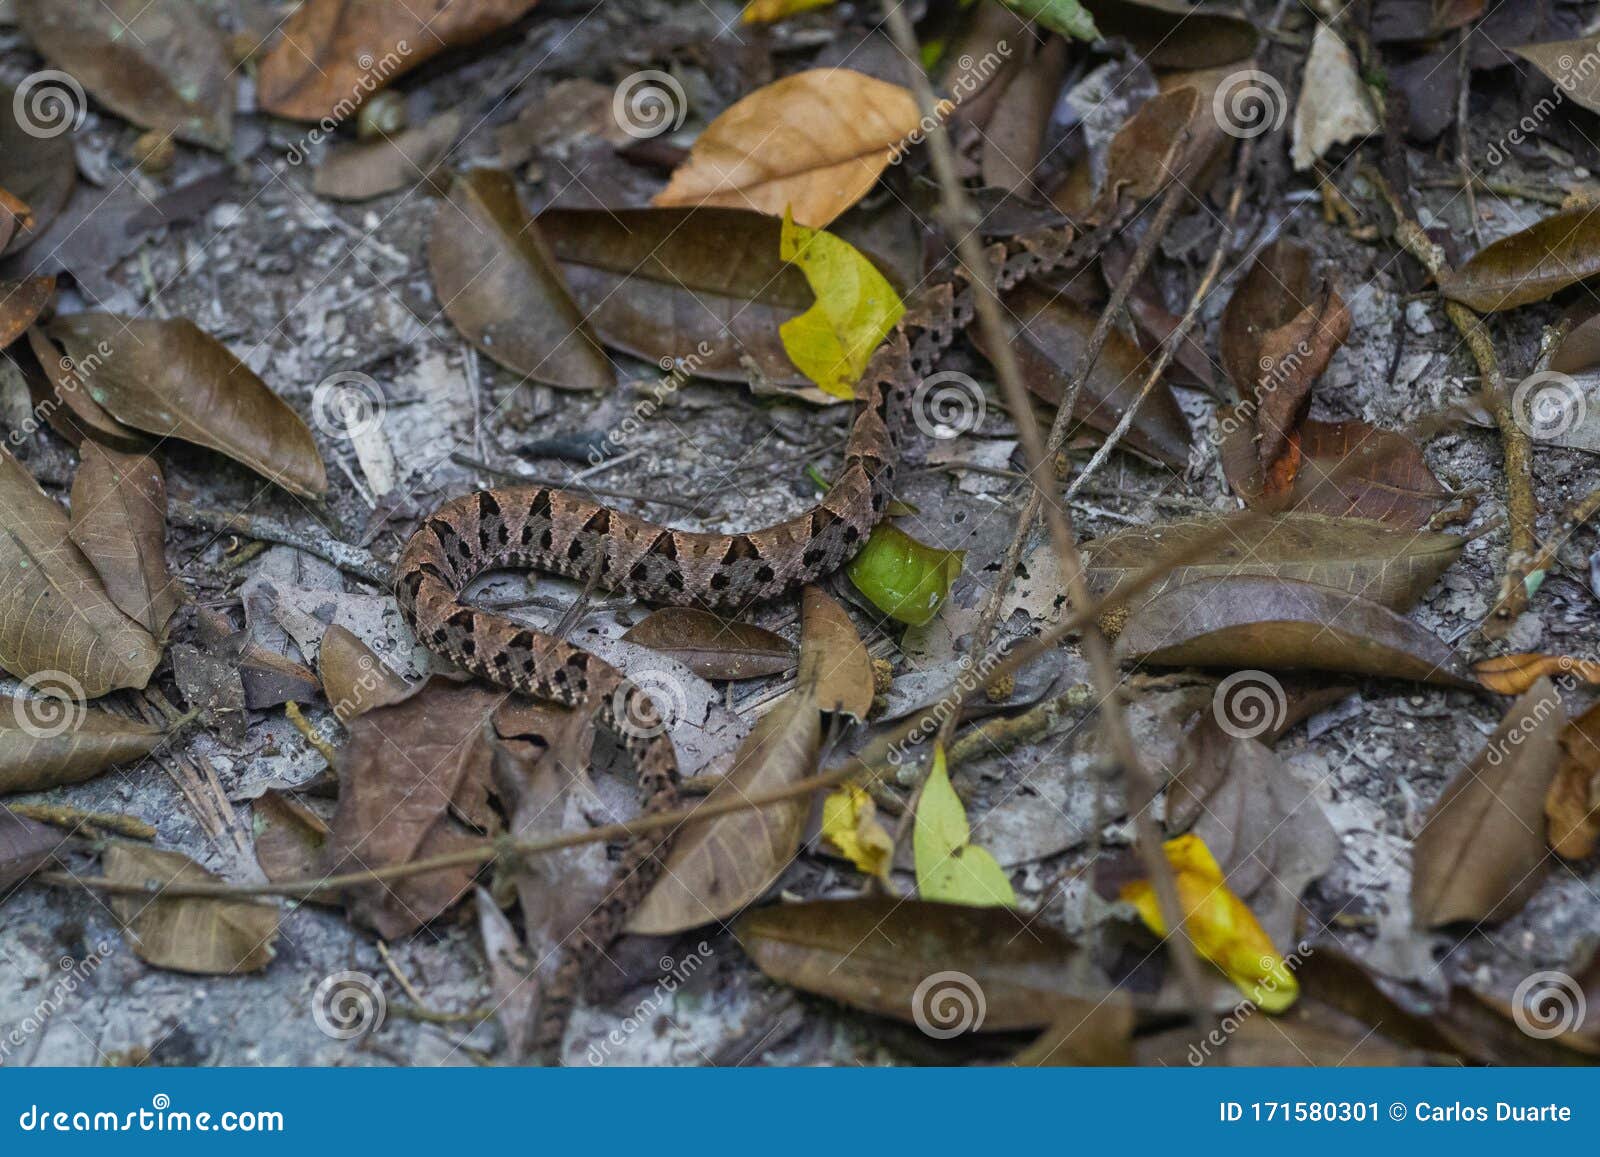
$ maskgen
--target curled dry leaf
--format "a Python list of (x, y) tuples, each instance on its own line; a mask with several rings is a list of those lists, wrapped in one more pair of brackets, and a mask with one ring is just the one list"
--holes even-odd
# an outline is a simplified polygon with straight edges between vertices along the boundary
[(0, 897), (8, 895), (13, 888), (49, 861), (55, 850), (62, 845), (66, 838), (63, 834), (42, 823), (15, 814), (0, 804)]
[(334, 623), (323, 633), (318, 652), (318, 673), (327, 699), (336, 717), (343, 723), (374, 708), (390, 706), (402, 702), (422, 688), (423, 684), (413, 687), (386, 665), (369, 647), (346, 628)]
[[(1048, 290), (1025, 284), (1007, 296), (1008, 313), (1019, 320), (1012, 327), (1012, 345), (1030, 391), (1048, 403), (1059, 404), (1095, 325), (1095, 318)], [(1074, 416), (1077, 422), (1107, 434), (1113, 430), (1136, 398), (1153, 363), (1121, 332), (1114, 329), (1080, 394)], [(1152, 459), (1177, 468), (1187, 464), (1191, 434), (1188, 423), (1166, 383), (1159, 381), (1141, 406), (1122, 444)], [(976, 345), (988, 355), (981, 329), (970, 334)]]
[(1419, 927), (1432, 928), (1458, 921), (1498, 923), (1519, 911), (1542, 881), (1546, 861), (1543, 816), (1545, 799), (1561, 758), (1561, 739), (1567, 717), (1559, 694), (1549, 679), (1541, 678), (1511, 707), (1484, 749), (1451, 780), (1427, 814), (1413, 846), (1412, 912)]
[[(0, 184), (6, 192), (4, 216), (14, 230), (6, 241), (0, 242), (0, 257), (17, 253), (45, 232), (65, 207), (77, 183), (76, 157), (71, 133), (42, 135), (28, 130), (17, 120), (18, 110), (26, 107), (12, 88), (0, 84)], [(18, 208), (27, 210), (24, 220), (14, 220)]]
[(438, 299), (453, 323), (482, 352), (508, 369), (548, 384), (571, 389), (604, 390), (616, 385), (613, 367), (567, 288), (561, 270), (538, 225), (526, 215), (509, 174), (480, 168), (457, 177), (434, 219), (428, 258)]
[(207, 12), (183, 0), (17, 0), (16, 18), (33, 45), (51, 64), (73, 75), (97, 100), (135, 125), (224, 152), (230, 146), (236, 74), (222, 37)]
[[(110, 906), (123, 926), (127, 941), (139, 957), (155, 967), (199, 974), (229, 975), (265, 969), (274, 956), (278, 922), (277, 911), (272, 905), (249, 900), (190, 897), (166, 898), (154, 895), (113, 895)], [(103, 858), (104, 876), (116, 882), (149, 888), (154, 893), (174, 884), (219, 882), (217, 877), (183, 854), (117, 842), (107, 849)]]
[(1235, 408), (1218, 412), (1222, 434), (1221, 459), (1227, 482), (1249, 507), (1374, 519), (1402, 527), (1420, 528), (1458, 497), (1436, 479), (1417, 444), (1404, 435), (1356, 421), (1339, 422), (1303, 421), (1287, 440), (1286, 449), (1269, 470), (1262, 469), (1250, 421)]
[(1235, 418), (1251, 422), (1261, 469), (1268, 472), (1287, 447), (1288, 439), (1305, 421), (1313, 385), (1350, 332), (1350, 314), (1341, 297), (1330, 286), (1313, 284), (1309, 250), (1281, 239), (1260, 254), (1224, 311), (1220, 347), (1225, 368), (1244, 401), (1234, 412)]
[(1499, 312), (1541, 300), (1600, 272), (1600, 207), (1591, 206), (1558, 212), (1527, 228), (1484, 247), (1458, 269), (1441, 274), (1438, 287), (1445, 296), (1480, 312)]
[(162, 437), (176, 437), (221, 452), (300, 497), (318, 499), (327, 491), (327, 474), (311, 433), (299, 416), (221, 343), (184, 318), (165, 320), (123, 318), (108, 314), (82, 314), (58, 318), (47, 330), (72, 359), (75, 373), (92, 398), (122, 424)]
[(1068, 54), (1067, 40), (1053, 37), (1010, 77), (997, 100), (992, 114), (984, 125), (980, 155), (980, 169), (985, 187), (1021, 194), (1042, 201), (1043, 193), (1033, 182), (1042, 155), (1044, 137), (1064, 76)]
[(773, 979), (874, 1013), (914, 1023), (930, 1021), (947, 1031), (956, 1006), (964, 1005), (969, 1012), (960, 1028), (967, 1031), (1004, 1031), (1045, 1027), (1063, 1011), (1079, 1009), (1095, 995), (1088, 982), (1075, 984), (1075, 946), (1052, 927), (1040, 920), (1025, 924), (1010, 909), (946, 904), (892, 897), (871, 897), (844, 901), (817, 901), (768, 907), (746, 915), (737, 924), (738, 941), (760, 969)]
[(165, 739), (165, 732), (141, 722), (91, 708), (67, 699), (0, 696), (0, 794), (47, 790), (56, 786), (85, 781), (111, 766), (143, 758)]
[(1549, 786), (1544, 803), (1550, 846), (1563, 858), (1571, 860), (1585, 859), (1592, 854), (1600, 834), (1600, 705), (1596, 705), (1568, 724), (1560, 735), (1561, 754), (1557, 770)]
[(122, 611), (157, 638), (164, 637), (167, 624), (182, 602), (180, 587), (168, 572), (165, 558), (166, 488), (159, 464), (149, 455), (130, 455), (86, 441), (81, 445), (81, 462), (72, 487), (71, 536), (100, 577), (110, 598)]
[(794, 645), (774, 633), (748, 623), (725, 619), (707, 611), (684, 607), (664, 607), (651, 614), (624, 633), (623, 639), (656, 650), (683, 663), (704, 679), (739, 680), (783, 673), (793, 668), (796, 661)]
[[(54, 275), (11, 281), (0, 277), (0, 351), (7, 347), (29, 329), (54, 298), (56, 283)], [(0, 238), (0, 248), (4, 247), (4, 240)]]
[(296, 121), (346, 120), (371, 96), (407, 72), (446, 49), (469, 44), (511, 24), (534, 8), (538, 0), (411, 0), (399, 6), (387, 0), (307, 0), (284, 22), (283, 37), (260, 62), (257, 78), (258, 100), (264, 110)]
[(1379, 121), (1359, 72), (1354, 54), (1330, 25), (1319, 21), (1314, 31), (1311, 50), (1306, 62), (1292, 129), (1292, 159), (1296, 170), (1307, 170), (1337, 145), (1363, 138), (1379, 130)]
[(821, 229), (867, 194), (899, 148), (908, 147), (921, 119), (915, 99), (906, 89), (848, 69), (813, 69), (788, 76), (756, 90), (724, 111), (696, 139), (688, 159), (652, 203), (664, 207), (718, 206), (755, 209), (780, 217), (787, 209), (800, 224)]
[(1577, 680), (1593, 685), (1600, 684), (1600, 663), (1570, 657), (1530, 653), (1494, 657), (1473, 664), (1473, 673), (1486, 688), (1499, 694), (1519, 695), (1528, 690), (1538, 678), (1566, 674)]
[[(489, 783), (491, 751), (483, 729), (505, 693), (492, 688), (459, 685), (437, 677), (405, 702), (372, 710), (346, 721), (349, 738), (338, 758), (339, 800), (321, 869), (330, 874), (398, 864), (471, 846), (471, 836), (455, 815), (477, 816)], [(344, 897), (351, 918), (389, 938), (408, 934), (454, 905), (470, 888), (475, 870), (468, 864), (386, 883), (352, 887)]]
[(95, 698), (117, 688), (144, 687), (159, 658), (161, 649), (153, 637), (114, 605), (94, 569), (71, 541), (68, 514), (44, 492), (9, 452), (0, 446), (0, 666), (17, 677), (39, 676), (41, 687), (53, 685), (72, 699)]
[(1082, 544), (1087, 579), (1094, 595), (1103, 597), (1165, 556), (1190, 550), (1199, 542), (1215, 543), (1206, 555), (1172, 569), (1129, 605), (1130, 613), (1165, 591), (1198, 579), (1253, 575), (1294, 580), (1339, 590), (1401, 612), (1410, 609), (1459, 556), (1468, 539), (1445, 533), (1412, 532), (1372, 520), (1290, 513), (1270, 516), (1236, 531), (1225, 528), (1225, 518), (1207, 517), (1149, 526), (1135, 526)]
[(319, 195), (342, 201), (362, 201), (410, 187), (428, 178), (445, 158), (461, 131), (462, 115), (454, 110), (431, 119), (423, 124), (373, 141), (346, 146), (333, 151), (317, 168), (313, 181), (313, 190)]
[(1126, 659), (1154, 665), (1319, 670), (1404, 679), (1453, 687), (1477, 686), (1450, 647), (1425, 629), (1378, 604), (1315, 584), (1265, 577), (1245, 576), (1200, 579), (1163, 592), (1130, 617), (1117, 641), (1118, 653)]
[(274, 881), (307, 879), (315, 872), (331, 831), (321, 816), (291, 794), (269, 789), (252, 803), (252, 822), (257, 862), (268, 879)]

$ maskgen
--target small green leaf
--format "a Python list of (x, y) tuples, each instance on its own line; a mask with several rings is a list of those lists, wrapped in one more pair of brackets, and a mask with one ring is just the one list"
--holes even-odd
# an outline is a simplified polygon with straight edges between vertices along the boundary
[(1005, 0), (1006, 4), (1019, 14), (1036, 20), (1044, 26), (1067, 36), (1087, 41), (1100, 40), (1100, 34), (1091, 15), (1078, 0)]
[(800, 268), (817, 299), (809, 310), (781, 325), (779, 331), (784, 349), (795, 366), (827, 393), (849, 400), (875, 349), (904, 314), (904, 306), (894, 289), (873, 264), (851, 245), (826, 231), (799, 225), (786, 212), (780, 240), (780, 257)]
[(924, 625), (933, 618), (948, 595), (951, 584), (961, 571), (965, 552), (944, 550), (924, 545), (889, 523), (881, 523), (872, 533), (863, 549), (846, 567), (846, 573), (858, 590), (877, 607), (898, 621), (914, 626)]
[(1013, 906), (1016, 898), (1006, 872), (988, 851), (970, 843), (970, 829), (964, 808), (949, 779), (942, 744), (935, 744), (932, 767), (918, 803), (913, 832), (914, 860), (920, 899), (978, 906)]

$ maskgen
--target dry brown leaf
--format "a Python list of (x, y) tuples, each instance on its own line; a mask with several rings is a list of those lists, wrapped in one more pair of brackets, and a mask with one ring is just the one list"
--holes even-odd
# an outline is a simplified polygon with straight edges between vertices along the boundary
[(1404, 679), (1455, 687), (1477, 686), (1451, 648), (1425, 629), (1378, 604), (1315, 584), (1264, 577), (1203, 578), (1166, 591), (1130, 617), (1117, 640), (1118, 653), (1129, 660), (1163, 666), (1198, 666), (1243, 669), (1310, 669)]
[(343, 723), (369, 710), (402, 702), (421, 689), (421, 685), (413, 687), (391, 669), (363, 642), (344, 627), (334, 623), (323, 633), (318, 653), (318, 671), (325, 695), (336, 717)]
[(652, 203), (664, 207), (720, 206), (756, 210), (778, 217), (789, 211), (799, 224), (821, 228), (866, 195), (888, 165), (896, 147), (908, 147), (921, 119), (915, 99), (906, 89), (848, 69), (814, 69), (787, 76), (751, 93), (720, 114), (695, 141), (688, 159)]
[(1600, 112), (1600, 75), (1592, 66), (1592, 54), (1595, 49), (1593, 37), (1582, 39), (1536, 43), (1512, 47), (1508, 50), (1530, 62), (1558, 86), (1560, 92), (1591, 111)]
[(1018, 935), (1019, 917), (1011, 909), (947, 904), (893, 897), (870, 898), (777, 905), (746, 914), (737, 924), (738, 941), (762, 971), (772, 978), (876, 1014), (935, 1027), (950, 1037), (961, 1031), (1002, 1031), (1045, 1027), (1063, 1011), (1087, 1005), (1092, 993), (1071, 983), (1076, 948), (1049, 925), (1033, 921), (1027, 935)]
[(1459, 268), (1439, 276), (1439, 289), (1445, 296), (1480, 312), (1499, 312), (1541, 300), (1600, 272), (1600, 207), (1592, 206), (1561, 211), (1485, 247)]
[(147, 452), (152, 444), (145, 436), (117, 421), (89, 393), (72, 363), (39, 327), (27, 331), (26, 356), (20, 345), (8, 354), (22, 370), (28, 382), (33, 402), (38, 412), (43, 414), (52, 429), (71, 445), (78, 446), (86, 439), (129, 453)]
[(224, 152), (230, 144), (237, 75), (221, 35), (207, 11), (183, 0), (16, 0), (16, 18), (35, 49), (53, 65), (73, 75), (101, 104), (141, 127)]
[(161, 654), (156, 640), (115, 606), (92, 567), (70, 539), (68, 514), (44, 492), (11, 453), (0, 446), (0, 667), (19, 677), (35, 676), (73, 699), (95, 698), (117, 688), (144, 687)]
[[(30, 328), (54, 298), (56, 281), (54, 275), (20, 280), (0, 279), (0, 350), (3, 350)], [(0, 237), (0, 250), (4, 247), (5, 239)]]
[(624, 640), (644, 646), (682, 662), (703, 679), (736, 680), (784, 673), (796, 666), (795, 647), (780, 636), (752, 624), (727, 619), (697, 608), (667, 607), (651, 613), (623, 635)]
[(221, 343), (184, 318), (166, 320), (123, 318), (108, 314), (80, 314), (57, 318), (47, 332), (64, 347), (88, 393), (120, 423), (162, 437), (177, 437), (226, 454), (299, 497), (320, 499), (327, 491), (326, 471), (310, 431), (300, 417)]
[(166, 488), (159, 464), (151, 456), (126, 454), (85, 440), (80, 449), (81, 462), (73, 483), (71, 537), (98, 573), (112, 602), (157, 638), (164, 638), (168, 621), (182, 603), (182, 589), (168, 572), (165, 558)]
[(49, 861), (56, 849), (66, 842), (68, 837), (45, 824), (17, 815), (0, 804), (0, 899), (9, 894), (15, 886)]
[[(241, 899), (115, 895), (110, 906), (122, 924), (127, 941), (140, 958), (156, 967), (197, 974), (229, 975), (257, 971), (267, 966), (273, 958), (278, 925), (277, 909), (269, 904)], [(103, 856), (104, 877), (117, 882), (158, 890), (175, 884), (214, 883), (219, 879), (183, 854), (124, 843), (113, 843)]]
[(448, 111), (422, 124), (376, 140), (345, 146), (330, 153), (317, 168), (313, 181), (313, 192), (340, 201), (362, 201), (410, 187), (428, 178), (445, 158), (460, 133), (463, 119), (459, 112)]
[(1233, 408), (1219, 411), (1222, 434), (1221, 459), (1227, 482), (1249, 507), (1374, 519), (1404, 527), (1421, 528), (1457, 497), (1436, 479), (1417, 444), (1402, 434), (1355, 421), (1329, 423), (1308, 419), (1288, 438), (1286, 452), (1267, 470), (1262, 470), (1250, 419)]
[(548, 384), (571, 389), (602, 390), (616, 385), (614, 369), (568, 290), (555, 257), (544, 240), (538, 224), (527, 217), (508, 174), (479, 168), (457, 178), (434, 218), (428, 258), (438, 298), (453, 324), (482, 352), (508, 369)]
[(1600, 705), (1596, 705), (1568, 724), (1561, 736), (1561, 759), (1545, 799), (1549, 843), (1556, 853), (1569, 860), (1584, 859), (1591, 855), (1600, 836)]
[[(476, 815), (489, 781), (492, 752), (483, 729), (505, 695), (497, 689), (458, 684), (436, 677), (407, 701), (358, 714), (346, 723), (350, 738), (338, 756), (339, 802), (321, 867), (330, 874), (403, 863), (468, 847), (473, 841), (455, 815)], [(454, 905), (469, 891), (475, 870), (469, 864), (394, 881), (351, 888), (344, 897), (351, 917), (389, 939), (408, 934)]]
[(1054, 36), (1008, 80), (983, 128), (980, 167), (984, 185), (1042, 200), (1043, 192), (1034, 183), (1043, 149), (1044, 135), (1060, 91), (1068, 56), (1066, 39)]
[[(18, 121), (19, 111), (26, 109), (27, 94), (20, 102), (14, 89), (0, 84), (0, 185), (6, 189), (5, 212), (0, 215), (14, 231), (0, 246), (0, 257), (16, 254), (47, 230), (69, 201), (77, 182), (76, 156), (71, 132), (33, 132)], [(13, 220), (18, 207), (25, 207), (26, 221)]]
[[(663, 875), (631, 917), (627, 930), (639, 934), (666, 935), (727, 918), (765, 892), (798, 851), (810, 801), (797, 799), (720, 815), (704, 822), (686, 821), (670, 850)], [(730, 769), (706, 797), (706, 803), (735, 799), (780, 788), (815, 772), (822, 734), (821, 717), (814, 698), (798, 689), (783, 698), (757, 722), (740, 746)]]
[(864, 721), (870, 711), (874, 693), (874, 678), (870, 657), (849, 617), (840, 605), (818, 586), (808, 585), (802, 593), (802, 646), (797, 683), (812, 699), (817, 709), (849, 715), (857, 721)]
[(373, 94), (443, 50), (471, 43), (511, 24), (534, 8), (538, 0), (408, 0), (403, 5), (384, 0), (307, 0), (283, 24), (283, 37), (260, 62), (257, 78), (258, 100), (263, 110), (287, 118), (307, 121), (346, 120)]
[(1546, 863), (1543, 806), (1561, 756), (1560, 739), (1567, 717), (1559, 694), (1549, 680), (1541, 677), (1509, 710), (1483, 750), (1451, 780), (1427, 815), (1413, 845), (1412, 910), (1417, 927), (1432, 928), (1458, 921), (1497, 923), (1518, 912), (1542, 882)]
[(1165, 555), (1181, 553), (1206, 540), (1215, 544), (1209, 554), (1172, 569), (1129, 605), (1130, 612), (1166, 590), (1200, 578), (1256, 575), (1288, 579), (1340, 590), (1402, 612), (1411, 608), (1457, 558), (1468, 540), (1457, 535), (1409, 531), (1377, 521), (1312, 514), (1289, 513), (1270, 516), (1239, 531), (1224, 531), (1222, 517), (1207, 517), (1147, 526), (1137, 526), (1082, 543), (1087, 580), (1096, 596), (1105, 596)]
[(68, 698), (29, 698), (0, 695), (0, 794), (42, 790), (87, 780), (109, 767), (142, 758), (161, 743), (167, 733), (147, 724), (87, 707)]
[(256, 859), (268, 880), (275, 881), (306, 879), (314, 874), (331, 830), (318, 814), (290, 793), (268, 789), (251, 805)]

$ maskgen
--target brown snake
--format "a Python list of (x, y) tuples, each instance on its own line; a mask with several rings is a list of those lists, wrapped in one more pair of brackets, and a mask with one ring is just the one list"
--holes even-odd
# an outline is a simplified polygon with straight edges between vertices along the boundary
[[(669, 811), (678, 804), (676, 753), (649, 698), (606, 661), (563, 640), (461, 602), (460, 593), (478, 574), (503, 568), (534, 569), (587, 581), (598, 569), (597, 584), (654, 603), (728, 608), (777, 597), (834, 571), (861, 547), (888, 505), (905, 412), (913, 392), (973, 314), (974, 287), (958, 278), (932, 286), (875, 355), (857, 387), (854, 413), (841, 474), (812, 509), (767, 529), (729, 535), (671, 530), (558, 489), (527, 485), (479, 491), (450, 501), (432, 513), (408, 542), (396, 566), (396, 594), (406, 622), (427, 648), (499, 686), (569, 706), (589, 703), (594, 721), (613, 734), (635, 764), (645, 814)], [(633, 839), (605, 896), (581, 925), (542, 995), (536, 1037), (541, 1053), (557, 1053), (585, 973), (658, 877), (670, 833), (662, 831)], [(989, 255), (997, 289), (1010, 289), (1027, 276), (1079, 263), (1096, 252), (1109, 230), (1100, 228), (1076, 241), (1069, 226), (1020, 238), (1010, 247), (994, 246)]]

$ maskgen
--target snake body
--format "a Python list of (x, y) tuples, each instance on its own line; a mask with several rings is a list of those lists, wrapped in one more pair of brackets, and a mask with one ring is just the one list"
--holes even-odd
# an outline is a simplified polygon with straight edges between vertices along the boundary
[[(523, 624), (464, 604), (460, 594), (477, 576), (494, 569), (532, 569), (587, 581), (655, 603), (727, 609), (777, 597), (834, 571), (858, 551), (888, 506), (905, 415), (914, 392), (973, 313), (973, 287), (958, 278), (934, 285), (874, 355), (858, 386), (842, 472), (816, 505), (798, 516), (768, 528), (736, 534), (688, 532), (661, 527), (567, 491), (540, 486), (507, 486), (468, 494), (445, 503), (426, 518), (404, 548), (395, 572), (396, 594), (403, 616), (420, 641), (432, 651), (501, 687), (568, 706), (589, 705), (595, 723), (612, 734), (634, 762), (645, 814), (671, 811), (678, 803), (676, 754), (647, 695), (601, 658)], [(547, 1055), (557, 1052), (585, 973), (658, 877), (670, 833), (663, 830), (631, 840), (606, 896), (581, 925), (542, 993), (535, 1045)], [(1070, 227), (1022, 238), (1009, 249), (998, 245), (988, 254), (997, 289), (1008, 289), (1030, 274), (1060, 267), (1094, 251), (1100, 229), (1075, 243)]]

